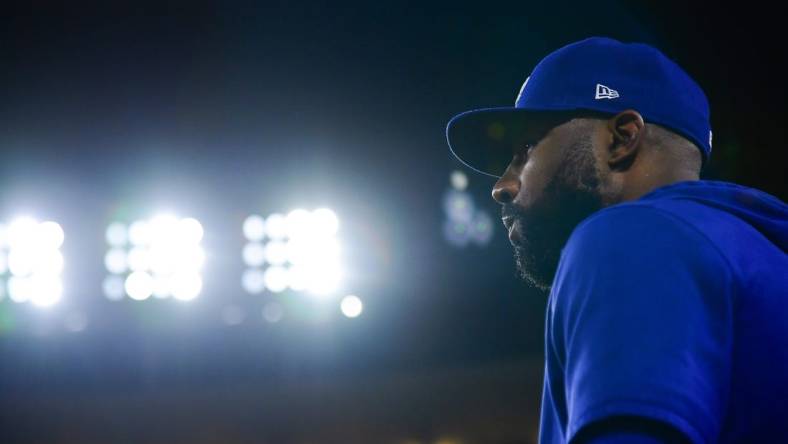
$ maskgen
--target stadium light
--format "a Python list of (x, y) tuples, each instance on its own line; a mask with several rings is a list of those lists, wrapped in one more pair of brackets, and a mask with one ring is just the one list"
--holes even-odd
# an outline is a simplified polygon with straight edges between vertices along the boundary
[(0, 275), (6, 282), (5, 292), (12, 301), (18, 303), (28, 302), (40, 307), (50, 307), (62, 299), (63, 288), (61, 275), (65, 261), (60, 250), (65, 238), (64, 231), (58, 223), (51, 221), (40, 222), (30, 217), (20, 217), (15, 219), (8, 225), (0, 224)]
[(256, 294), (266, 289), (276, 294), (288, 289), (299, 292), (307, 292), (317, 295), (326, 295), (336, 292), (340, 286), (343, 274), (341, 264), (341, 247), (336, 237), (339, 227), (339, 220), (334, 212), (326, 207), (313, 210), (295, 209), (286, 215), (275, 213), (265, 218), (259, 215), (251, 215), (244, 221), (242, 230), (247, 242), (242, 251), (242, 257), (247, 268), (241, 279), (243, 288), (249, 293)]
[(363, 309), (363, 304), (360, 298), (354, 295), (348, 295), (342, 299), (340, 306), (342, 312), (346, 317), (353, 318), (358, 317), (362, 313)]
[(462, 191), (466, 189), (468, 185), (468, 180), (467, 176), (463, 171), (456, 170), (451, 173), (450, 177), (450, 181), (451, 185), (455, 190)]
[(472, 242), (481, 246), (488, 245), (492, 238), (494, 225), (492, 219), (486, 211), (476, 208), (472, 195), (466, 191), (468, 180), (467, 176), (459, 171), (453, 171), (450, 176), (451, 187), (447, 189), (443, 197), (443, 205), (445, 216), (443, 227), (443, 233), (445, 240), (455, 247), (465, 247)]
[(193, 218), (178, 218), (170, 214), (162, 214), (149, 219), (133, 221), (128, 226), (121, 222), (112, 222), (106, 230), (106, 239), (109, 247), (104, 259), (105, 267), (110, 274), (103, 283), (104, 295), (111, 300), (123, 299), (123, 294), (134, 300), (145, 300), (151, 297), (160, 298), (172, 297), (178, 300), (187, 301), (196, 298), (202, 290), (202, 279), (200, 273), (205, 260), (205, 254), (201, 244), (204, 233), (203, 228), (199, 221)]

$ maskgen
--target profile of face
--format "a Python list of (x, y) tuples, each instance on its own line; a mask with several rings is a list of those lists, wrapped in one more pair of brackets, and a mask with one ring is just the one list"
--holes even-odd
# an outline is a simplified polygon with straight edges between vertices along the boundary
[(541, 290), (549, 291), (559, 262), (561, 251), (574, 228), (584, 219), (604, 206), (603, 187), (605, 180), (603, 169), (598, 168), (594, 148), (599, 142), (598, 120), (583, 118), (574, 118), (557, 123), (545, 122), (541, 137), (532, 144), (523, 146), (520, 150), (515, 152), (505, 172), (495, 184), (492, 191), (493, 198), (502, 205), (502, 218), (514, 250), (518, 276)]

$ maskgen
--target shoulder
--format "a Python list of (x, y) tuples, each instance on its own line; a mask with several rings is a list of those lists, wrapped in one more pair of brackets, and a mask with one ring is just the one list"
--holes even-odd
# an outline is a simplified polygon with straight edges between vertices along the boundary
[(563, 369), (567, 398), (571, 400), (568, 434), (573, 435), (590, 424), (620, 415), (648, 418), (667, 424), (698, 441), (716, 435), (728, 386), (727, 371), (732, 341), (734, 304), (732, 274), (718, 248), (699, 228), (670, 211), (647, 204), (635, 202), (615, 206), (599, 211), (578, 225), (563, 251), (549, 303), (547, 339)]
[[(716, 244), (693, 222), (663, 207), (644, 202), (637, 201), (615, 205), (601, 210), (588, 217), (577, 226), (568, 240), (564, 250), (565, 254), (575, 253), (579, 250), (586, 254), (595, 253), (602, 254), (606, 251), (619, 252), (623, 249), (652, 246), (658, 244), (662, 246), (666, 244), (674, 249), (681, 250), (701, 246), (705, 249), (717, 250)], [(646, 251), (634, 249), (630, 254), (646, 253)]]
[(662, 288), (667, 281), (676, 286), (716, 286), (715, 282), (723, 284), (732, 274), (730, 265), (718, 246), (707, 237), (699, 228), (668, 211), (648, 204), (634, 202), (613, 206), (597, 212), (576, 227), (562, 251), (554, 285), (554, 292), (574, 295), (598, 293), (602, 291), (631, 295), (634, 288), (638, 288), (641, 294), (649, 293), (649, 289)]

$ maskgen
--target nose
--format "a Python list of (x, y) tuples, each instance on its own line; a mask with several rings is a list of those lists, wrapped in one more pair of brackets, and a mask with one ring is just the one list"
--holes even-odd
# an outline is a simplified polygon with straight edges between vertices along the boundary
[(492, 196), (494, 200), (501, 204), (509, 203), (515, 199), (520, 190), (520, 178), (513, 174), (509, 174), (509, 170), (507, 173), (498, 180), (495, 184), (492, 191)]

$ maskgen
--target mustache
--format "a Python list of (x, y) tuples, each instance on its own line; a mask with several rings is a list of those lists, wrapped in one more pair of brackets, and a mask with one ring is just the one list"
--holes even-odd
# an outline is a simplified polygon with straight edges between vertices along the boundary
[(517, 219), (521, 219), (525, 217), (525, 211), (521, 208), (513, 204), (508, 203), (502, 205), (501, 210), (501, 217), (504, 218), (511, 217)]

